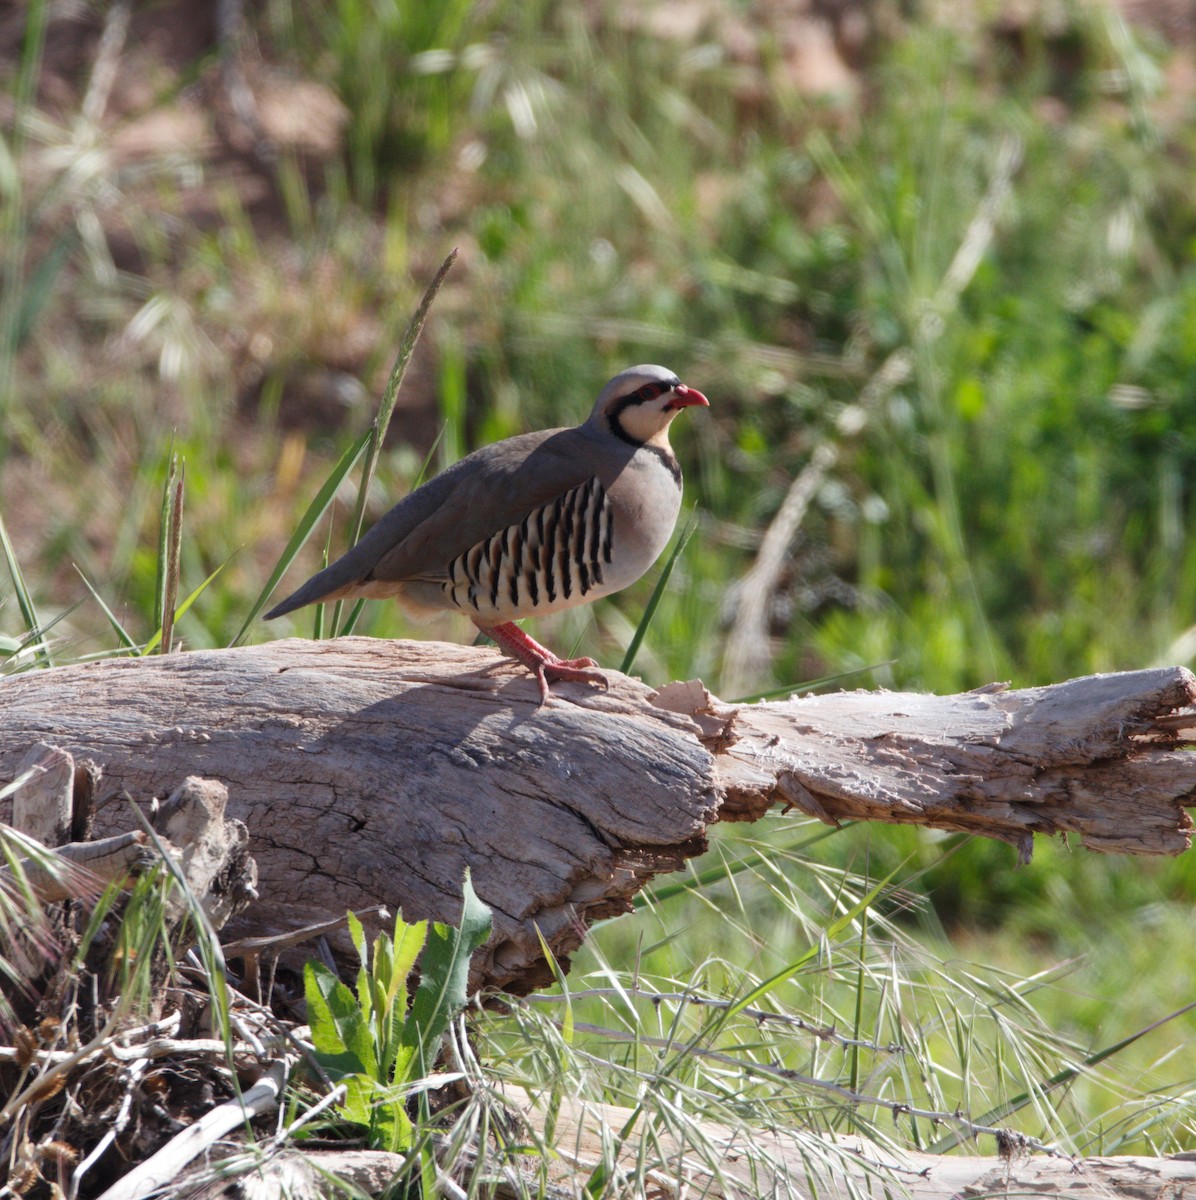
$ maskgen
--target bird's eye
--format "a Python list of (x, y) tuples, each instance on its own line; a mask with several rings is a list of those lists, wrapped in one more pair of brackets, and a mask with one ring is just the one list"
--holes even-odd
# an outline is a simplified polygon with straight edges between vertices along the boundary
[(659, 384), (650, 383), (642, 386), (638, 391), (639, 396), (643, 401), (648, 401), (653, 399), (660, 395), (662, 390)]

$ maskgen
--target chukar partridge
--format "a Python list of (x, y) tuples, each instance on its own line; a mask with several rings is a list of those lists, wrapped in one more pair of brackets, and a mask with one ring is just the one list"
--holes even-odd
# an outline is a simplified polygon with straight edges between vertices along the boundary
[(514, 624), (518, 619), (552, 613), (614, 593), (638, 579), (658, 557), (670, 538), (680, 509), (683, 476), (668, 439), (669, 424), (682, 408), (708, 405), (708, 399), (661, 365), (640, 365), (621, 372), (603, 388), (587, 421), (578, 427), (523, 434), (477, 450), (409, 494), (381, 518), (355, 546), (265, 615), (269, 620), (311, 603), (358, 597), (394, 598), (414, 617), (445, 610), (463, 612), (506, 653), (526, 665), (537, 678), (543, 703), (551, 679), (606, 683), (592, 659), (561, 660)]

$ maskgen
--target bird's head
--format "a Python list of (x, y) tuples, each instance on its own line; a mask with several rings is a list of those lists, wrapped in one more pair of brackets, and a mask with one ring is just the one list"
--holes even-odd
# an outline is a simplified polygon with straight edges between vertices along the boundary
[(648, 364), (631, 367), (617, 375), (606, 384), (595, 403), (588, 423), (634, 445), (655, 444), (667, 447), (667, 430), (672, 420), (682, 408), (696, 406), (709, 406), (709, 401), (702, 393), (683, 384), (675, 373), (662, 366)]

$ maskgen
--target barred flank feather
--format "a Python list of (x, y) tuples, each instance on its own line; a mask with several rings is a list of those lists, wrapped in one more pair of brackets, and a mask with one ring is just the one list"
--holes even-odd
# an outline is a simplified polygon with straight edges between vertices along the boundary
[(555, 602), (558, 595), (568, 599), (576, 592), (582, 596), (603, 583), (603, 567), (612, 563), (612, 511), (600, 479), (594, 477), (535, 510), (522, 520), (478, 542), (450, 562), (444, 592), (455, 606), (488, 616), (523, 605), (534, 608)]

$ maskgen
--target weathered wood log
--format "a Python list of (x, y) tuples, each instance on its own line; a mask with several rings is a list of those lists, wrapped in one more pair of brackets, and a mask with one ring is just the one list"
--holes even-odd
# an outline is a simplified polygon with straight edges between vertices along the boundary
[(70, 755), (49, 744), (38, 743), (30, 747), (16, 769), (16, 778), (26, 780), (14, 790), (12, 802), (12, 823), (14, 827), (47, 847), (59, 847), (68, 841), (72, 824), (75, 784), (74, 761)]
[[(17, 831), (54, 850), (59, 864), (52, 868), (42, 859), (22, 859), (19, 870), (42, 903), (52, 903), (83, 895), (98, 896), (108, 882), (126, 885), (161, 859), (161, 853), (143, 827), (92, 840), (65, 842), (73, 829), (91, 824), (92, 792), (102, 773), (92, 764), (77, 768), (70, 752), (39, 741), (18, 765), (11, 801), (12, 825)], [(153, 815), (152, 826), (159, 835), (160, 850), (172, 857), (190, 895), (199, 902), (215, 930), (256, 897), (257, 868), (248, 851), (248, 832), (241, 822), (225, 819), (228, 791), (221, 782), (187, 777)], [(172, 920), (182, 918), (187, 903), (176, 895), (167, 907)], [(0, 868), (0, 880), (9, 873)]]
[(230, 812), (249, 827), (265, 900), (234, 925), (236, 935), (270, 935), (378, 902), (401, 908), (407, 918), (456, 919), (464, 868), (495, 913), (495, 937), (475, 962), (474, 983), (523, 991), (547, 979), (539, 936), (562, 958), (579, 944), (588, 922), (622, 911), (645, 880), (704, 850), (706, 828), (718, 819), (751, 820), (776, 802), (831, 821), (862, 819), (921, 824), (1000, 837), (1028, 857), (1034, 834), (1076, 833), (1092, 849), (1144, 854), (1177, 853), (1190, 845), (1196, 757), (1180, 750), (1186, 708), (1196, 702), (1196, 679), (1182, 667), (1090, 677), (1047, 688), (979, 691), (951, 697), (857, 692), (738, 707), (723, 705), (694, 682), (655, 690), (611, 671), (608, 692), (585, 684), (558, 684), (544, 707), (528, 674), (490, 650), (445, 644), (346, 638), (320, 643), (291, 640), (242, 649), (103, 661), (20, 675), (0, 683), (0, 780), (11, 778), (30, 745), (44, 739), (103, 764), (106, 788), (96, 818), (100, 833), (128, 827), (119, 793), (163, 794), (189, 773), (219, 779), (230, 789)]
[[(970, 1196), (1065, 1197), (1086, 1200), (1196, 1200), (1196, 1160), (1187, 1155), (1159, 1158), (1120, 1156), (1074, 1159), (1036, 1155), (937, 1155), (879, 1145), (860, 1136), (818, 1137), (809, 1133), (739, 1129), (709, 1121), (695, 1121), (695, 1139), (684, 1142), (666, 1128), (653, 1125), (646, 1164), (640, 1160), (639, 1138), (619, 1139), (633, 1111), (608, 1105), (565, 1101), (555, 1118), (555, 1145), (558, 1150), (552, 1177), (566, 1195), (619, 1145), (618, 1164), (631, 1180), (646, 1178), (666, 1195), (692, 1194), (734, 1200), (749, 1196), (786, 1196), (816, 1200), (843, 1200), (863, 1196), (906, 1196), (914, 1200), (949, 1200)], [(540, 1119), (534, 1111), (528, 1114), (533, 1125)]]
[(856, 819), (921, 825), (978, 834), (1015, 844), (1023, 861), (1030, 860), (1033, 834), (1077, 834), (1090, 850), (1132, 854), (1178, 854), (1191, 846), (1192, 821), (1185, 808), (1196, 803), (1196, 766), (1184, 748), (1196, 722), (1186, 711), (1196, 700), (1196, 678), (1186, 668), (1174, 667), (1084, 677), (1045, 687), (1009, 690), (1000, 685), (950, 696), (854, 691), (734, 708), (698, 695), (700, 685), (668, 685), (655, 702), (694, 715), (716, 752), (722, 819), (756, 819), (778, 801), (830, 822)]
[[(613, 1167), (620, 1195), (701, 1196), (716, 1200), (766, 1196), (799, 1200), (851, 1200), (863, 1196), (907, 1197), (911, 1200), (951, 1200), (972, 1196), (1063, 1197), (1076, 1200), (1196, 1200), (1196, 1156), (1162, 1157), (1111, 1156), (1079, 1158), (1011, 1153), (943, 1156), (880, 1145), (856, 1134), (838, 1137), (731, 1126), (690, 1117), (692, 1136), (683, 1140), (667, 1122), (653, 1123), (641, 1139), (635, 1132), (635, 1115), (631, 1109), (566, 1099), (553, 1115), (553, 1154), (544, 1179), (542, 1160), (528, 1157), (522, 1173), (518, 1161), (486, 1162), (485, 1175), (494, 1200), (517, 1200), (528, 1195), (568, 1198), (582, 1195), (594, 1172), (606, 1163)], [(373, 1196), (382, 1194), (405, 1163), (404, 1156), (381, 1150), (308, 1151), (282, 1153), (240, 1179), (241, 1194), (249, 1200), (312, 1200), (328, 1194), (328, 1175), (334, 1175)], [(465, 1182), (477, 1168), (475, 1147), (457, 1147), (450, 1158), (447, 1144), (434, 1147), (450, 1177)], [(544, 1113), (529, 1107), (522, 1116), (543, 1137)]]

